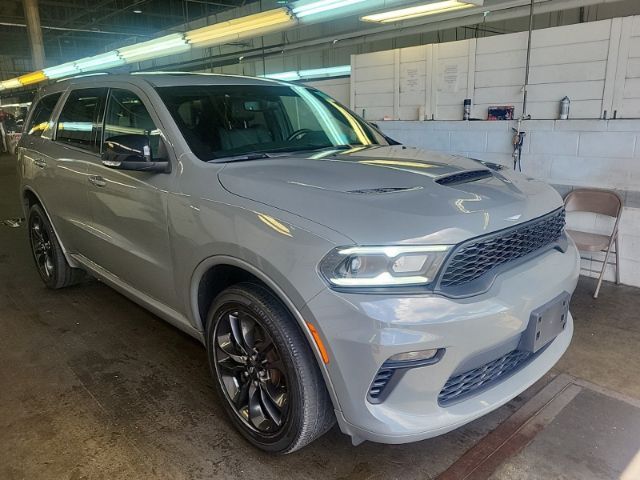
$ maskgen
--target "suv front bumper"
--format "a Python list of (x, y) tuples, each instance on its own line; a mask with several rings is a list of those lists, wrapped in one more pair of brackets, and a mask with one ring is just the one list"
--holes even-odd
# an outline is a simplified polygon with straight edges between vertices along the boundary
[[(579, 255), (571, 241), (566, 252), (549, 251), (498, 276), (488, 292), (471, 298), (453, 299), (437, 295), (412, 295), (400, 296), (339, 293), (326, 289), (310, 301), (301, 312), (306, 320), (315, 324), (329, 353), (330, 361), (325, 367), (330, 383), (339, 423), (343, 432), (352, 436), (354, 443), (365, 440), (387, 443), (405, 443), (437, 436), (461, 426), (501, 406), (529, 387), (552, 368), (569, 346), (573, 331), (573, 320), (569, 314), (565, 329), (531, 360), (508, 376), (452, 405), (440, 406), (438, 395), (449, 378), (496, 359), (517, 348), (521, 336), (528, 324), (531, 312), (565, 291), (570, 293), (574, 291), (579, 273)], [(383, 363), (393, 355), (406, 352), (442, 348), (447, 349), (438, 363), (406, 370), (382, 403), (372, 403), (367, 395), (373, 379)]]

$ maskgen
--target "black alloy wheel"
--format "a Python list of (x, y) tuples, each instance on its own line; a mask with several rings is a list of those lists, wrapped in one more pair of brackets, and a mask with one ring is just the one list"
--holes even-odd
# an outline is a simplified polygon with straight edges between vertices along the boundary
[(272, 292), (262, 285), (250, 283), (240, 283), (226, 289), (216, 297), (209, 311), (206, 328), (206, 343), (210, 368), (218, 394), (231, 421), (241, 434), (255, 446), (266, 451), (281, 454), (291, 453), (322, 435), (336, 423), (333, 406), (316, 359), (300, 327), (287, 309)]
[(32, 254), (39, 274), (46, 286), (52, 289), (58, 289), (78, 283), (85, 277), (84, 271), (70, 266), (67, 262), (52, 226), (43, 208), (39, 204), (35, 204), (30, 207), (27, 225)]
[(288, 387), (287, 374), (279, 352), (270, 336), (257, 318), (248, 309), (241, 305), (230, 305), (220, 315), (215, 331), (215, 364), (218, 377), (222, 383), (224, 394), (238, 416), (249, 428), (263, 434), (276, 434), (284, 425), (288, 411)]
[(52, 242), (48, 232), (44, 225), (43, 220), (39, 215), (34, 215), (30, 218), (29, 227), (29, 231), (33, 255), (40, 275), (47, 284), (55, 275), (55, 267), (54, 254)]

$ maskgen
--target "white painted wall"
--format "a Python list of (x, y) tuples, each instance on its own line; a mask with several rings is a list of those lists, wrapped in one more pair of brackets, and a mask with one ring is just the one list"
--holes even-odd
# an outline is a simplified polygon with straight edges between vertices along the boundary
[[(640, 120), (571, 120), (565, 121), (534, 120), (523, 122), (523, 130), (527, 133), (523, 147), (522, 168), (524, 173), (557, 186), (562, 195), (572, 188), (581, 186), (613, 189), (620, 193), (625, 204), (620, 227), (621, 255), (621, 281), (629, 285), (640, 286)], [(384, 132), (404, 144), (444, 152), (463, 155), (512, 167), (512, 129), (516, 122), (498, 121), (428, 121), (424, 122), (408, 121), (387, 121), (378, 123)], [(568, 218), (569, 225), (577, 229), (597, 233), (610, 233), (612, 225), (605, 217), (594, 215), (581, 215)], [(598, 270), (602, 266), (603, 254), (588, 255), (589, 260), (583, 260), (583, 274), (589, 274), (588, 270)], [(613, 270), (608, 268), (605, 279), (613, 280)]]
[[(488, 107), (492, 105), (514, 105), (516, 118), (521, 114), (526, 60), (527, 32), (404, 48), (352, 56), (351, 107), (368, 119), (416, 120), (420, 119), (461, 120), (463, 99), (471, 98), (473, 102), (472, 117), (486, 119)], [(610, 119), (615, 111), (618, 118), (640, 118), (640, 15), (533, 31), (532, 44), (528, 112), (534, 119), (553, 119), (559, 116), (559, 101), (566, 95), (571, 98), (571, 118), (602, 118), (605, 111)]]
[(341, 77), (339, 78), (335, 78), (309, 81), (300, 82), (315, 88), (325, 93), (344, 105), (349, 105), (350, 99), (350, 77)]

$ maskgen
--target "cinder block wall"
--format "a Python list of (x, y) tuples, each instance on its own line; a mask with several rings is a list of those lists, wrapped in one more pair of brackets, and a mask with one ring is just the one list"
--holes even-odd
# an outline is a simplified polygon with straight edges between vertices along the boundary
[[(640, 286), (640, 120), (531, 120), (523, 122), (522, 130), (526, 132), (522, 158), (522, 173), (550, 182), (564, 197), (572, 188), (585, 186), (616, 190), (621, 195), (625, 205), (620, 225), (621, 282), (629, 285)], [(481, 159), (513, 167), (512, 144), (514, 121), (429, 121), (425, 122), (407, 121), (380, 121), (379, 125), (386, 134), (407, 145)], [(611, 226), (606, 217), (590, 215), (572, 215), (568, 220), (570, 227), (597, 233), (610, 233)], [(602, 265), (603, 255), (597, 254), (589, 256), (583, 253), (583, 274), (595, 276)], [(608, 267), (605, 279), (613, 280), (613, 269)]]

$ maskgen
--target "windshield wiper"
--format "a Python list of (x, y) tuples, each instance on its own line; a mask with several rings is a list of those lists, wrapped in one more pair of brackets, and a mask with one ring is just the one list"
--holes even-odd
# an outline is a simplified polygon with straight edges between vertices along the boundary
[(242, 161), (247, 161), (261, 159), (270, 158), (270, 156), (263, 152), (253, 152), (251, 153), (231, 156), (223, 157), (219, 157), (209, 160), (208, 159), (208, 163), (222, 163)]
[(296, 146), (284, 147), (235, 155), (215, 158), (207, 161), (210, 163), (222, 163), (242, 161), (247, 161), (260, 159), (273, 158), (272, 154), (285, 153), (292, 153), (305, 151), (322, 150), (347, 150), (354, 147), (351, 145), (345, 144), (343, 145), (316, 145)]

